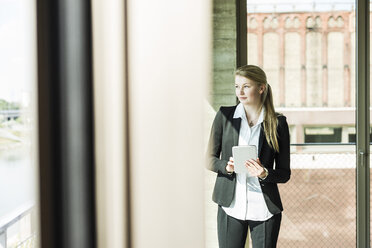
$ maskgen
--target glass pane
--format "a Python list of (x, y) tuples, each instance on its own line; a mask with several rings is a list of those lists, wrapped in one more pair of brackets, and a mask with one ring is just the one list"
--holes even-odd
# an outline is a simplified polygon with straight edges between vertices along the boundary
[(0, 7), (0, 126), (0, 197), (1, 201), (0, 208), (0, 247), (36, 247), (37, 224), (36, 198), (37, 188), (36, 177), (37, 173), (36, 158), (36, 117), (35, 113), (36, 107), (35, 99), (36, 77), (36, 48), (35, 1), (19, 0), (0, 0)]
[(273, 91), (274, 104), (277, 111), (285, 115), (290, 126), (291, 142), (291, 165), (292, 173), (290, 181), (284, 184), (278, 184), (284, 208), (278, 244), (279, 247), (354, 247), (356, 242), (356, 219), (355, 170), (356, 166), (355, 155), (355, 130), (355, 66), (355, 40), (354, 1), (311, 1), (311, 3), (288, 3), (288, 1), (277, 1), (273, 4), (267, 1), (251, 1), (247, 2), (248, 16), (248, 64), (256, 64), (263, 67)]
[[(277, 247), (356, 247), (356, 203), (355, 116), (355, 0), (339, 1), (334, 0), (320, 1), (284, 1), (248, 0), (247, 5), (247, 53), (248, 63), (260, 66), (266, 73), (268, 82), (272, 88), (275, 110), (286, 115), (289, 126), (291, 149), (291, 178), (287, 183), (278, 185), (284, 209)], [(236, 105), (234, 87), (233, 69), (235, 60), (234, 47), (236, 43), (234, 29), (234, 6), (214, 1), (214, 73), (213, 84), (210, 94), (212, 98), (206, 109), (208, 123), (206, 128), (209, 135), (213, 119), (220, 106), (229, 106)], [(216, 204), (211, 200), (216, 174), (206, 172), (206, 248), (218, 247), (216, 215)], [(246, 247), (252, 247), (248, 237)]]

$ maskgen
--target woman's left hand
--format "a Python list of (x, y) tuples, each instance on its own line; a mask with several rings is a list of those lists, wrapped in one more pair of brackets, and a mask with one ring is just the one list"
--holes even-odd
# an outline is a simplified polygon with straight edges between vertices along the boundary
[(266, 173), (262, 164), (260, 162), (258, 157), (257, 160), (251, 159), (250, 159), (245, 162), (245, 165), (248, 171), (251, 176), (256, 176), (261, 178), (265, 177)]

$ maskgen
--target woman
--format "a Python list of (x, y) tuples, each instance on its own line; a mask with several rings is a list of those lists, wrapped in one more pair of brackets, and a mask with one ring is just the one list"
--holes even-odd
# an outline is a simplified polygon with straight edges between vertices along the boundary
[[(288, 125), (285, 116), (275, 112), (271, 88), (267, 81), (265, 73), (261, 68), (253, 65), (246, 65), (237, 69), (235, 73), (235, 92), (240, 103), (235, 106), (221, 107), (217, 113), (213, 123), (208, 146), (208, 168), (217, 174), (212, 200), (218, 204), (217, 223), (219, 248), (244, 248), (247, 235), (248, 226), (250, 230), (253, 248), (267, 248), (276, 247), (281, 220), (281, 213), (283, 209), (278, 189), (277, 183), (286, 183), (290, 177), (290, 150), (289, 143), (290, 139)], [(232, 156), (232, 147), (239, 145), (256, 145), (259, 158), (246, 161), (245, 164), (248, 174), (234, 173), (234, 162)]]

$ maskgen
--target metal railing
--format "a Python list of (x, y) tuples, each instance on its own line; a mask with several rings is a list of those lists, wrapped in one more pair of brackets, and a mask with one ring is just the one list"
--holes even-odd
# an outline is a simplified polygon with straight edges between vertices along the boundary
[[(16, 210), (15, 211), (0, 219), (0, 248), (14, 248), (12, 247), (21, 248), (31, 248), (36, 247), (35, 241), (36, 237), (35, 223), (32, 223), (33, 219), (31, 215), (34, 215), (35, 208), (33, 204), (32, 205), (28, 205)], [(20, 223), (25, 217), (30, 217), (27, 224), (29, 227), (29, 231), (20, 230), (21, 228), (16, 229), (12, 231), (11, 237), (9, 237), (9, 230), (14, 228), (14, 226)]]

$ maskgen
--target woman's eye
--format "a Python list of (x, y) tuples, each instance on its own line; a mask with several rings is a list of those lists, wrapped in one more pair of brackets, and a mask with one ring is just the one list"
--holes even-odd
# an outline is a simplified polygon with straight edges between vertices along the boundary
[(244, 88), (249, 88), (251, 86), (244, 86)]

